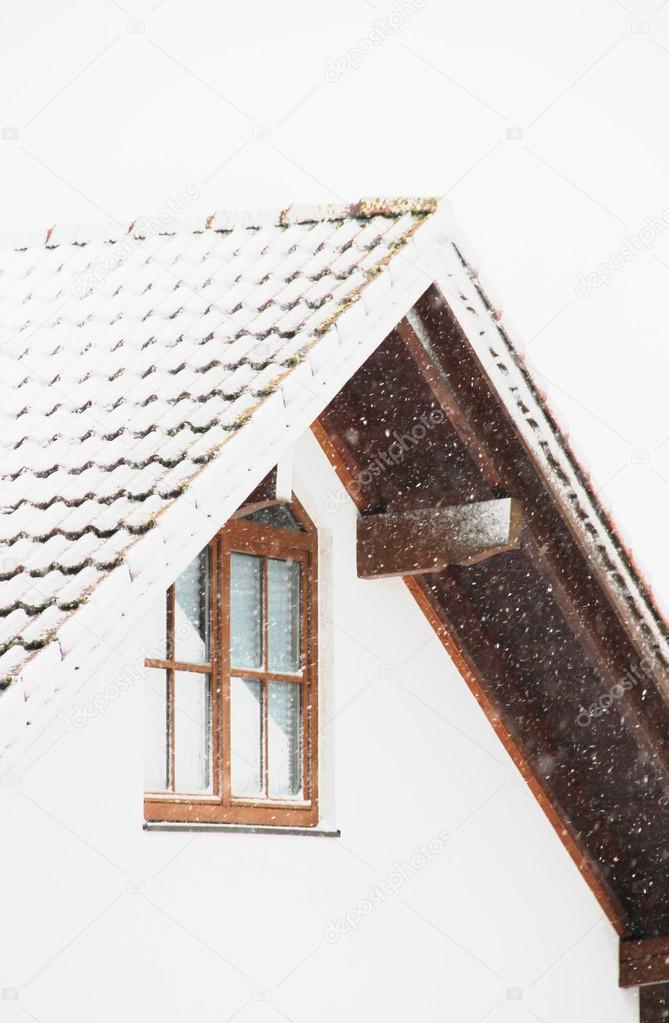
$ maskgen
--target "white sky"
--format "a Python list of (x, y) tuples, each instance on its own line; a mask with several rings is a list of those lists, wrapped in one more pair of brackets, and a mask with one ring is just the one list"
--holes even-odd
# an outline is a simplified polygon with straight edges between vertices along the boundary
[[(447, 194), (520, 339), (531, 366), (662, 603), (669, 608), (669, 561), (665, 537), (669, 498), (668, 354), (665, 296), (669, 287), (669, 131), (669, 2), (638, 0), (633, 8), (620, 0), (458, 0), (342, 0), (338, 4), (160, 0), (5, 0), (0, 9), (0, 213), (4, 227), (49, 226), (60, 221), (123, 220), (152, 214), (190, 184), (202, 193), (190, 213), (218, 208), (285, 206), (292, 201), (355, 199), (362, 195)], [(623, 263), (620, 246), (667, 209), (667, 223), (647, 230), (645, 246)], [(602, 266), (612, 277), (585, 297), (576, 284)], [(509, 128), (522, 128), (522, 138), (507, 138)]]

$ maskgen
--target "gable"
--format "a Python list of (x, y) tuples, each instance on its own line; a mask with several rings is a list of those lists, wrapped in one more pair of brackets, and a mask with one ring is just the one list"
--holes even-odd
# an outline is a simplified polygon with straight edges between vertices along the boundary
[[(454, 566), (410, 579), (409, 586), (453, 656), (616, 928), (625, 936), (646, 937), (669, 930), (666, 870), (668, 693), (667, 630), (512, 347), (447, 218), (435, 215), (433, 202), (376, 202), (338, 209), (289, 211), (266, 219), (214, 217), (198, 227), (168, 234), (130, 229), (137, 247), (97, 285), (86, 276), (120, 238), (49, 234), (41, 246), (24, 245), (4, 256), (14, 295), (23, 296), (4, 321), (18, 349), (7, 364), (11, 392), (3, 403), (8, 459), (3, 491), (2, 620), (0, 731), (3, 767), (10, 766), (105, 654), (106, 636), (179, 572), (311, 423), (362, 514), (514, 497), (524, 509), (522, 546), (476, 565)], [(71, 313), (61, 281), (67, 254), (70, 273), (89, 283)], [(426, 429), (417, 444), (405, 439), (419, 420)], [(389, 453), (393, 442), (402, 446), (402, 458)]]

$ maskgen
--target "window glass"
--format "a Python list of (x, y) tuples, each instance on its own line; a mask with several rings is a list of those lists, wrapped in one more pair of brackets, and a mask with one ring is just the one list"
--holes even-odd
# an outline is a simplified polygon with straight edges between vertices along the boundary
[(154, 641), (145, 662), (150, 669), (145, 680), (145, 806), (148, 820), (201, 821), (268, 824), (315, 824), (318, 814), (316, 743), (317, 674), (312, 659), (317, 649), (310, 636), (312, 618), (311, 601), (316, 585), (317, 533), (293, 506), (279, 505), (250, 514), (245, 522), (233, 517), (196, 558), (182, 571), (167, 593), (167, 643), (158, 652)]
[(242, 517), (242, 519), (255, 522), (266, 525), (303, 531), (303, 528), (295, 517), (289, 506), (285, 504), (277, 504), (256, 511)]
[(167, 672), (147, 671), (144, 682), (144, 750), (145, 754), (144, 783), (145, 790), (153, 792), (163, 791), (168, 788), (167, 761)]
[(237, 553), (232, 553), (230, 561), (231, 565), (230, 578), (230, 648), (231, 664), (235, 667), (260, 668), (262, 663), (262, 559), (256, 556)]
[(230, 704), (231, 708), (231, 788), (233, 796), (257, 796), (263, 794), (263, 739), (262, 720), (263, 716), (262, 697), (262, 685), (260, 681), (232, 677), (231, 682)]
[(187, 671), (175, 671), (175, 714), (174, 719), (175, 741), (175, 791), (185, 793), (205, 793), (211, 791), (212, 774), (211, 767), (211, 714), (210, 679), (208, 675)]
[(270, 682), (268, 686), (269, 693), (268, 710), (268, 747), (269, 795), (273, 798), (302, 798), (301, 695), (301, 687), (300, 683)]
[(209, 662), (210, 655), (209, 648), (209, 551), (206, 547), (177, 578), (175, 586), (175, 640), (176, 660), (196, 664)]
[(270, 558), (268, 562), (268, 670), (284, 673), (293, 673), (300, 671), (300, 562)]

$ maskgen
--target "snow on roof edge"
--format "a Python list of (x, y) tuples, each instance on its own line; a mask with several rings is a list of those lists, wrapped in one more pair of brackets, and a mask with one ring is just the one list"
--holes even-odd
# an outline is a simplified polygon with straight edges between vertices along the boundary
[[(583, 467), (523, 359), (521, 346), (517, 346), (509, 330), (500, 306), (491, 295), (488, 283), (470, 261), (467, 243), (455, 225), (451, 235), (453, 247), (476, 293), (472, 297), (478, 309), (447, 288), (443, 273), (435, 281), (465, 333), (498, 394), (507, 396), (506, 404), (534, 461), (544, 466), (543, 473), (581, 545), (593, 562), (602, 583), (613, 598), (622, 622), (631, 622), (641, 656), (645, 657), (652, 641), (655, 662), (661, 664), (660, 685), (668, 699), (669, 633), (667, 620), (621, 534), (613, 517), (601, 503)], [(481, 319), (487, 319), (495, 331), (504, 353), (498, 351), (485, 330), (481, 331)]]
[[(450, 218), (449, 204), (433, 204), (433, 213), (417, 223), (401, 250), (402, 261), (392, 255), (379, 266), (378, 272), (362, 289), (358, 301), (344, 307), (312, 345), (301, 365), (286, 375), (278, 390), (244, 423), (244, 429), (232, 433), (213, 461), (203, 466), (184, 491), (156, 519), (155, 527), (139, 536), (123, 556), (119, 565), (101, 582), (80, 607), (71, 613), (48, 643), (36, 650), (0, 695), (0, 773), (8, 772), (87, 680), (89, 667), (87, 656), (73, 657), (78, 643), (92, 655), (99, 649), (101, 619), (116, 620), (109, 607), (118, 582), (130, 579), (140, 605), (149, 587), (169, 585), (167, 574), (177, 572), (197, 553), (234, 509), (290, 445), (309, 426), (348, 379), (411, 308), (434, 279), (439, 240), (443, 238), (444, 222)], [(284, 413), (286, 431), (276, 429), (276, 422), (258, 438), (259, 420), (268, 418), (270, 402)], [(234, 484), (227, 487), (227, 499), (223, 501), (220, 487), (211, 485), (211, 479), (224, 473), (227, 462)], [(178, 539), (168, 563), (166, 546), (177, 535)], [(299, 372), (311, 374), (308, 385), (300, 382)], [(68, 698), (63, 675), (69, 676)], [(248, 449), (246, 460), (242, 456), (244, 443)], [(246, 464), (254, 473), (241, 472)], [(200, 514), (193, 515), (193, 504)]]
[[(315, 223), (351, 219), (366, 220), (378, 216), (397, 218), (408, 213), (427, 218), (438, 212), (442, 213), (450, 208), (449, 201), (435, 197), (364, 197), (354, 202), (333, 204), (317, 203), (295, 203), (286, 207), (255, 210), (233, 210), (219, 209), (207, 215), (176, 217), (167, 209), (162, 233), (167, 235), (193, 233), (201, 233), (207, 230), (226, 232), (238, 229), (256, 230), (265, 227)], [(139, 217), (128, 223), (110, 221), (106, 223), (92, 222), (55, 224), (47, 228), (37, 229), (0, 231), (0, 248), (10, 248), (20, 251), (35, 247), (55, 248), (66, 243), (81, 246), (96, 242), (114, 244), (127, 237), (142, 239), (148, 229), (153, 231), (160, 227), (161, 211), (156, 215)]]

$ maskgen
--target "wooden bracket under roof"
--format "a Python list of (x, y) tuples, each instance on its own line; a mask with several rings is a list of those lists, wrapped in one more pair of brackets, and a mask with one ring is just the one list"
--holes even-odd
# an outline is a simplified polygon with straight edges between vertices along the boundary
[(449, 564), (472, 565), (493, 556), (520, 547), (522, 509), (520, 501), (513, 498), (501, 498), (458, 505), (359, 516), (357, 523), (357, 576), (365, 579), (438, 572)]

